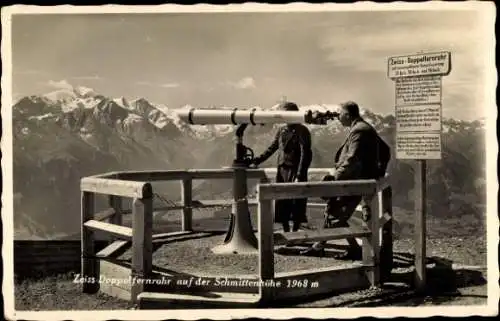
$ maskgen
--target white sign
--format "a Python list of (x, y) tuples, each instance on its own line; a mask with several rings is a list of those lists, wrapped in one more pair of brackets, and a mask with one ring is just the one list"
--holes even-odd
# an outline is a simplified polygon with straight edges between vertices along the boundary
[(392, 79), (403, 77), (408, 77), (428, 75), (442, 75), (440, 76), (448, 75), (451, 70), (451, 56), (450, 52), (440, 52), (436, 53), (418, 54), (417, 55), (390, 57), (388, 60), (388, 77)]
[(420, 104), (441, 104), (441, 76), (417, 76), (415, 77), (405, 77), (396, 79), (396, 106), (400, 106)]
[(396, 137), (396, 159), (441, 159), (441, 132), (429, 133), (404, 133), (398, 133)]
[(441, 131), (441, 106), (439, 105), (429, 105), (407, 106), (401, 107), (396, 105), (396, 129), (397, 133), (406, 132), (418, 132)]
[(396, 145), (396, 159), (441, 159), (442, 108), (441, 104), (442, 98), (442, 76), (448, 75), (451, 70), (451, 53), (445, 52), (425, 53), (405, 56), (389, 57), (388, 62), (388, 76), (395, 81)]

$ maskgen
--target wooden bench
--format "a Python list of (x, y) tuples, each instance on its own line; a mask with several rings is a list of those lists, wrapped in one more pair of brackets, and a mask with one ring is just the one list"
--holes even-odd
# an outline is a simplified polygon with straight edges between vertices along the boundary
[(275, 245), (281, 245), (286, 244), (291, 245), (303, 243), (308, 242), (315, 242), (336, 240), (343, 239), (350, 237), (352, 238), (363, 237), (368, 237), (371, 235), (371, 231), (367, 228), (359, 227), (344, 227), (340, 228), (323, 229), (313, 230), (309, 230), (293, 232), (283, 233), (274, 233)]

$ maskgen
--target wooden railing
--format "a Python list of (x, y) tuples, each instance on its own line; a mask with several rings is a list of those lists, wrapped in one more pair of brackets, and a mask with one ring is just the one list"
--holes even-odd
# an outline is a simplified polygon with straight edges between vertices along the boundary
[[(83, 293), (95, 293), (98, 289), (98, 282), (90, 282), (99, 279), (98, 259), (100, 253), (96, 253), (94, 246), (94, 232), (99, 230), (125, 242), (117, 243), (116, 248), (106, 250), (106, 255), (128, 242), (132, 242), (132, 277), (139, 279), (148, 279), (152, 273), (152, 239), (165, 236), (165, 233), (153, 236), (153, 212), (157, 210), (153, 208), (153, 189), (151, 182), (178, 180), (181, 184), (181, 202), (160, 209), (165, 210), (182, 209), (182, 232), (192, 231), (192, 217), (194, 208), (231, 205), (232, 200), (194, 200), (192, 194), (193, 186), (192, 181), (206, 179), (233, 179), (233, 169), (227, 169), (197, 169), (162, 171), (139, 171), (115, 172), (82, 178), (81, 182), (82, 258), (81, 273), (85, 280), (90, 280), (83, 284)], [(313, 197), (362, 194), (368, 195), (380, 193), (388, 184), (386, 179), (379, 181), (284, 183), (265, 183), (274, 180), (276, 169), (247, 169), (247, 180), (259, 179), (257, 199), (249, 201), (249, 205), (259, 205), (259, 230), (261, 278), (273, 278), (274, 268), (272, 257), (272, 225), (271, 204), (273, 199), (297, 197)], [(365, 246), (372, 254), (365, 264), (377, 264), (379, 250), (378, 236), (372, 236), (370, 242)], [(95, 193), (108, 195), (109, 208), (95, 214)], [(133, 282), (131, 291), (133, 298), (145, 290), (147, 283)], [(122, 214), (132, 213), (132, 227), (122, 226)], [(309, 176), (328, 174), (330, 169), (314, 168), (309, 170)], [(122, 208), (122, 198), (129, 198), (133, 199), (131, 212)], [(388, 203), (380, 201), (372, 203), (375, 214), (380, 206), (389, 208)], [(374, 219), (371, 226), (373, 232), (380, 229), (381, 221)], [(307, 206), (317, 207), (325, 204), (315, 203)]]
[[(366, 224), (368, 229), (362, 233), (344, 228), (333, 229), (328, 231), (328, 235), (320, 235), (315, 239), (308, 237), (308, 233), (295, 232), (303, 235), (295, 241), (322, 241), (340, 239), (348, 237), (362, 237), (362, 265), (357, 269), (349, 270), (356, 274), (362, 269), (372, 286), (378, 286), (382, 280), (386, 278), (392, 267), (392, 233), (391, 229), (392, 207), (392, 191), (387, 177), (380, 180), (332, 181), (322, 182), (272, 183), (258, 185), (258, 204), (259, 278), (263, 282), (276, 280), (274, 265), (274, 252), (273, 211), (272, 200), (311, 197), (333, 197), (355, 195), (361, 195), (372, 214)], [(260, 292), (263, 301), (272, 301), (277, 296), (273, 287), (261, 287)], [(332, 290), (342, 286), (343, 280), (339, 279), (333, 281)], [(303, 272), (303, 275), (318, 273), (317, 269)]]

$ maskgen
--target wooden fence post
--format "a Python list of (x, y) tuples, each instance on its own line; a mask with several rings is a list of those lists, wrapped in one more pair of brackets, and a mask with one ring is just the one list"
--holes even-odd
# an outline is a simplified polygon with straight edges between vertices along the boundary
[(370, 217), (367, 223), (371, 232), (371, 236), (367, 238), (363, 238), (362, 257), (363, 255), (363, 265), (367, 267), (367, 276), (372, 287), (373, 286), (378, 286), (380, 281), (380, 271), (379, 256), (380, 246), (379, 242), (380, 238), (379, 225), (379, 197), (379, 193), (377, 193), (372, 197), (370, 202), (366, 202), (366, 205), (370, 204)]
[(132, 248), (132, 278), (131, 297), (133, 302), (137, 302), (137, 296), (142, 292), (147, 291), (148, 284), (144, 282), (151, 278), (152, 272), (152, 254), (153, 250), (152, 243), (152, 224), (153, 210), (152, 197), (144, 198), (143, 199), (135, 198), (133, 202), (133, 225)]
[(382, 211), (384, 215), (388, 219), (382, 227), (382, 234), (380, 254), (381, 274), (381, 281), (382, 283), (386, 282), (390, 278), (392, 270), (393, 264), (393, 235), (392, 228), (393, 222), (392, 199), (392, 188), (389, 186), (382, 191)]
[(81, 276), (83, 280), (82, 289), (83, 293), (96, 293), (99, 289), (99, 270), (98, 261), (96, 257), (94, 232), (90, 229), (85, 227), (84, 223), (89, 220), (93, 219), (95, 208), (95, 197), (93, 193), (89, 192), (81, 192), (81, 271)]
[(181, 192), (183, 208), (182, 227), (182, 231), (192, 231), (192, 178), (188, 178), (181, 181)]
[[(274, 227), (273, 220), (273, 215), (272, 200), (263, 200), (259, 185), (257, 188), (257, 197), (259, 202), (258, 207), (258, 227), (259, 267), (259, 281), (264, 282), (267, 280), (273, 280), (275, 276), (274, 265), (274, 251), (273, 228)], [(273, 286), (259, 286), (259, 290), (261, 298), (261, 302), (265, 305), (273, 301), (274, 293)]]
[(427, 212), (426, 205), (426, 160), (418, 160), (415, 170), (415, 224), (414, 229), (415, 237), (415, 284), (417, 292), (425, 292), (426, 288), (426, 218)]
[(111, 216), (110, 223), (122, 226), (122, 199), (120, 196), (110, 195), (109, 198), (109, 206), (115, 210), (115, 215)]

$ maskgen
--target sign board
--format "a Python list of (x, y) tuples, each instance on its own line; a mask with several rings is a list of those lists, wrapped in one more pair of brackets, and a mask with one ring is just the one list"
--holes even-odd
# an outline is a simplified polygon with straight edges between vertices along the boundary
[(432, 53), (393, 57), (388, 59), (388, 77), (395, 81), (396, 147), (396, 159), (417, 160), (414, 173), (415, 177), (415, 283), (418, 292), (426, 289), (426, 177), (427, 173), (426, 160), (433, 159), (441, 159), (442, 151), (442, 144), (441, 140), (442, 128), (441, 94), (442, 88), (441, 77), (449, 74), (451, 70), (451, 54), (447, 52)]
[(425, 75), (442, 75), (440, 76), (448, 75), (451, 70), (451, 52), (436, 52), (438, 53), (417, 54), (416, 55), (391, 57), (388, 61), (388, 77), (392, 79), (403, 77), (409, 77)]
[(396, 129), (397, 133), (410, 132), (425, 132), (434, 131), (441, 132), (441, 107), (438, 103), (437, 105), (418, 105), (412, 106), (396, 107)]
[(395, 82), (396, 84), (396, 106), (401, 106), (419, 104), (441, 104), (441, 76), (416, 76), (414, 77), (409, 77), (397, 78)]
[(418, 160), (433, 159), (441, 159), (442, 105), (442, 76), (449, 74), (451, 70), (451, 52), (438, 52), (436, 53), (426, 53), (404, 56), (389, 57), (388, 62), (388, 77), (395, 81), (396, 143), (397, 141), (396, 159), (414, 159)]
[(437, 132), (425, 133), (410, 132), (406, 133), (401, 133), (396, 136), (396, 152), (399, 159), (421, 159), (425, 157), (427, 159), (441, 159), (441, 134)]

